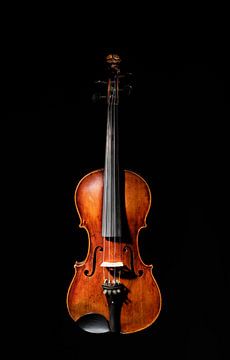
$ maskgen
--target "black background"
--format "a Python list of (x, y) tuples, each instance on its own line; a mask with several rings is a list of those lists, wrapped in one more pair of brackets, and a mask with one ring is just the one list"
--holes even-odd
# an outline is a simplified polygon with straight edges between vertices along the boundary
[[(103, 16), (99, 19), (105, 26), (99, 33), (97, 17), (95, 26), (88, 27), (88, 22), (76, 29), (76, 20), (60, 17), (49, 16), (45, 23), (31, 16), (29, 21), (16, 22), (11, 34), (7, 52), (8, 104), (8, 121), (6, 125), (7, 157), (11, 202), (10, 201), (9, 254), (12, 274), (10, 284), (12, 296), (10, 332), (21, 339), (15, 346), (32, 359), (39, 353), (52, 359), (77, 359), (85, 355), (93, 359), (96, 354), (127, 356), (142, 348), (143, 354), (161, 359), (172, 357), (179, 359), (224, 359), (227, 342), (225, 327), (227, 323), (227, 285), (228, 281), (226, 244), (227, 216), (225, 210), (228, 166), (227, 143), (226, 89), (227, 65), (225, 55), (224, 32), (217, 32), (204, 21), (199, 28), (192, 22), (185, 28), (186, 20), (175, 32), (175, 26), (165, 29), (163, 25), (150, 25), (144, 30), (138, 21), (133, 19), (121, 29), (119, 38), (114, 35), (114, 29)], [(73, 194), (78, 181), (87, 173), (104, 166), (106, 103), (93, 104), (94, 81), (105, 77), (104, 58), (109, 52), (118, 52), (122, 58), (121, 71), (133, 72), (135, 81), (133, 93), (129, 98), (121, 99), (119, 124), (120, 132), (120, 151), (122, 166), (143, 176), (151, 188), (153, 199), (147, 223), (149, 227), (140, 233), (140, 249), (143, 261), (154, 265), (154, 274), (163, 295), (163, 307), (159, 318), (152, 326), (141, 333), (119, 336), (89, 334), (78, 330), (68, 315), (65, 302), (67, 289), (72, 278), (74, 261), (84, 258), (87, 248), (87, 236), (78, 226), (79, 220), (74, 207)], [(113, 34), (105, 40), (101, 34)]]

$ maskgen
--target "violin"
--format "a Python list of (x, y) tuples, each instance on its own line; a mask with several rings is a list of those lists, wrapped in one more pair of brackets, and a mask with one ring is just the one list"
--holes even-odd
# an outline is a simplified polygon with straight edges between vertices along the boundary
[(146, 220), (151, 204), (151, 193), (147, 182), (139, 175), (132, 171), (119, 169), (118, 134), (118, 113), (121, 75), (120, 70), (121, 57), (115, 54), (109, 54), (106, 58), (106, 62), (109, 72), (107, 83), (107, 124), (105, 154), (105, 164), (103, 169), (93, 171), (83, 177), (77, 185), (74, 197), (77, 212), (80, 219), (79, 227), (85, 229), (88, 235), (88, 251), (86, 257), (83, 261), (74, 263), (75, 272), (67, 294), (67, 306), (70, 317), (85, 331), (95, 333), (103, 333), (107, 332), (127, 334), (141, 331), (154, 323), (160, 314), (162, 301), (160, 290), (152, 272), (153, 265), (146, 265), (141, 258), (138, 245), (138, 237), (141, 229), (146, 227)]

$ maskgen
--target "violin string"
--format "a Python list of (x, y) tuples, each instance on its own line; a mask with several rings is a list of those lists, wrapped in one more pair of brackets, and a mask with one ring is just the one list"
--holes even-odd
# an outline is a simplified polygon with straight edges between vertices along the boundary
[[(110, 91), (109, 106), (110, 104), (109, 111), (109, 134), (111, 137), (111, 126), (112, 114), (111, 93), (111, 81), (110, 84)], [(111, 158), (108, 160), (110, 160), (107, 165), (108, 166), (109, 182), (108, 181), (110, 189), (109, 194), (111, 194), (111, 183), (112, 179), (111, 174)], [(109, 219), (110, 229), (110, 233), (109, 235), (111, 236), (112, 232), (112, 228), (111, 213), (111, 201), (110, 203), (110, 211), (108, 211)], [(110, 260), (111, 254), (111, 248), (110, 250), (111, 242), (111, 238), (112, 237), (109, 237), (108, 241), (109, 247), (108, 245), (109, 255), (109, 262), (111, 262), (111, 258)], [(108, 269), (108, 280), (110, 284), (110, 272)], [(109, 153), (111, 156), (111, 147)], [(110, 140), (110, 147), (111, 145), (111, 138)]]
[[(116, 212), (116, 188), (115, 183), (116, 179), (115, 175), (116, 175), (115, 171), (116, 161), (116, 154), (115, 150), (116, 140), (116, 115), (115, 111), (116, 103), (115, 105), (116, 100), (116, 96), (117, 95), (113, 96), (113, 132), (114, 136), (113, 145), (113, 152), (114, 156), (113, 167), (113, 177), (114, 175), (113, 184), (113, 203), (114, 201), (113, 208), (113, 220), (114, 234), (113, 240), (114, 244), (113, 258), (113, 262), (115, 262), (115, 254), (116, 248), (115, 243), (116, 229), (115, 225), (116, 223), (116, 218), (115, 220)], [(116, 282), (116, 267), (114, 267), (114, 282)], [(114, 79), (114, 94), (116, 94), (115, 81)]]
[[(106, 143), (106, 147), (107, 157), (110, 152), (109, 149), (109, 141), (108, 137), (110, 132), (111, 114), (111, 82), (109, 78), (108, 83), (108, 93), (107, 95), (108, 99), (107, 120), (107, 132)], [(110, 217), (109, 219), (110, 213), (108, 207), (109, 206), (108, 202), (108, 198), (109, 190), (107, 187), (107, 193), (103, 195), (107, 198), (104, 202), (105, 210), (104, 208), (105, 216), (105, 222), (104, 226), (107, 228), (106, 232), (108, 232), (108, 224), (110, 224)], [(103, 256), (103, 262), (107, 261), (108, 256), (108, 254), (110, 258), (110, 243), (109, 238), (106, 242), (106, 234), (105, 232), (103, 239), (103, 245), (104, 249)], [(110, 187), (110, 180), (108, 177), (109, 173), (110, 175), (110, 170), (109, 166), (110, 164), (110, 160), (109, 162), (107, 158), (104, 171), (104, 186)], [(110, 281), (110, 274), (108, 270), (108, 280), (105, 276), (105, 268), (103, 265), (103, 274), (104, 280)]]
[[(103, 263), (105, 259), (105, 237), (103, 237)], [(103, 283), (105, 283), (105, 269), (103, 265)]]
[[(116, 164), (118, 171), (116, 174), (117, 178), (116, 189), (118, 193), (119, 198), (120, 196), (120, 185), (119, 180), (120, 175), (119, 162), (119, 141), (118, 122), (118, 112), (119, 92), (119, 85), (118, 76), (116, 76), (115, 83), (116, 89), (115, 87), (116, 105), (114, 110), (115, 112), (115, 122), (116, 120), (114, 133), (116, 137), (116, 144), (117, 148), (113, 151), (115, 152)], [(118, 241), (119, 241), (116, 245), (116, 252), (118, 249), (118, 255), (120, 260), (120, 254), (119, 252), (121, 241), (120, 226), (121, 228), (120, 220), (121, 222), (120, 215), (120, 201), (118, 201), (116, 212), (116, 216), (118, 216), (117, 223), (118, 231), (117, 235), (119, 235)], [(116, 279), (115, 277), (115, 281), (116, 283)]]
[[(121, 233), (119, 237), (119, 248), (118, 246), (119, 259), (122, 259), (119, 261), (123, 261), (122, 257), (122, 228), (121, 230)], [(119, 138), (118, 123), (117, 125), (116, 132), (118, 148), (117, 150), (118, 152), (118, 162), (119, 160)], [(116, 85), (117, 93), (117, 103), (119, 103), (119, 79), (117, 76), (117, 87)], [(118, 186), (119, 196), (121, 196), (120, 185), (120, 167), (119, 165), (118, 180)], [(120, 222), (121, 220), (121, 199), (119, 202), (119, 210)], [(121, 270), (119, 270), (118, 274), (119, 278), (118, 281), (120, 284), (120, 278)], [(118, 122), (118, 109), (117, 111), (117, 115), (116, 117)], [(122, 227), (122, 225), (120, 223), (120, 227), (121, 229)]]

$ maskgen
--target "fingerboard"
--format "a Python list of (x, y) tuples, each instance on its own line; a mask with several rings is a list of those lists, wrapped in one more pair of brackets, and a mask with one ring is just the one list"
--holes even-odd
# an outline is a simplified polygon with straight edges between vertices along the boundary
[(110, 97), (110, 101), (108, 102), (107, 115), (106, 147), (105, 152), (104, 182), (103, 199), (102, 226), (102, 237), (121, 237), (121, 220), (120, 197), (120, 188), (119, 179), (120, 175), (119, 170), (119, 162), (118, 139), (118, 102), (116, 96), (112, 94)]

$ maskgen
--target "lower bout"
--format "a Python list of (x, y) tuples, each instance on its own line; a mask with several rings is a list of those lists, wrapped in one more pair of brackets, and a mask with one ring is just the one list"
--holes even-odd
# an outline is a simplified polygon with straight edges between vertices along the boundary
[(131, 333), (143, 330), (147, 328), (153, 324), (157, 319), (160, 313), (162, 304), (162, 300), (160, 291), (158, 286), (155, 280), (153, 280), (151, 285), (147, 284), (145, 285), (149, 287), (147, 291), (138, 291), (130, 290), (130, 296), (127, 296), (127, 300), (123, 304), (121, 311), (121, 333)]
[(122, 296), (109, 296), (108, 293), (104, 295), (102, 285), (97, 282), (93, 281), (93, 277), (89, 278), (84, 277), (84, 281), (82, 281), (82, 277), (76, 274), (69, 288), (67, 296), (67, 308), (72, 319), (76, 321), (88, 314), (97, 314), (102, 315), (109, 323), (111, 320), (111, 302), (117, 302), (116, 309), (116, 315), (119, 319), (120, 325), (120, 332), (126, 334), (140, 331), (145, 329), (152, 325), (157, 319), (160, 313), (162, 301), (160, 291), (156, 281), (154, 278), (150, 269), (146, 269), (143, 276), (130, 280), (122, 279)]

